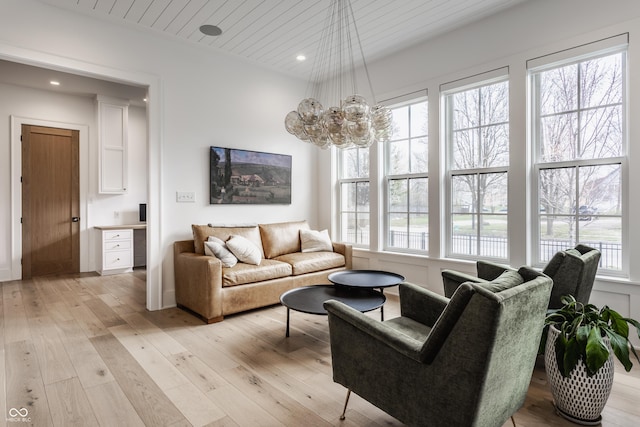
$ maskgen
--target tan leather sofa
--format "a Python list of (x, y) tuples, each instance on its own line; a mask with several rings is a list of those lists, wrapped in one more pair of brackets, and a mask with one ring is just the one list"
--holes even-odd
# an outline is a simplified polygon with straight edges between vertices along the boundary
[[(301, 252), (300, 229), (308, 230), (309, 226), (306, 221), (291, 222), (264, 224), (245, 227), (219, 227), (207, 225), (192, 225), (194, 240), (175, 241), (174, 248), (175, 292), (177, 305), (210, 323), (221, 321), (227, 315), (279, 303), (279, 296), (287, 290), (301, 286), (328, 283), (327, 276), (333, 272), (352, 268), (352, 245), (333, 242), (333, 252)], [(240, 235), (253, 243), (261, 250), (262, 258), (259, 265), (252, 265), (239, 262), (231, 268), (224, 267), (219, 259), (204, 254), (204, 243), (210, 235), (225, 241), (232, 235)]]

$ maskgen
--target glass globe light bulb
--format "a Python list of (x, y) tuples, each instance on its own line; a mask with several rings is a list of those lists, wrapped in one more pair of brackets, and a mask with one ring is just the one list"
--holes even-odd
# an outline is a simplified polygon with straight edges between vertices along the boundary
[(331, 145), (331, 142), (326, 134), (319, 134), (321, 135), (311, 137), (311, 142), (317, 146), (321, 148), (326, 148)]
[(318, 138), (324, 134), (322, 127), (318, 124), (314, 124), (316, 125), (304, 125), (304, 130), (307, 135), (313, 140), (314, 138)]
[(285, 118), (285, 127), (288, 132), (296, 136), (303, 128), (303, 123), (300, 117), (296, 111), (290, 111)]
[(306, 142), (310, 142), (310, 138), (306, 133), (303, 127), (298, 130), (300, 131), (296, 133), (295, 136), (302, 141)]
[(323, 108), (320, 102), (313, 98), (308, 98), (301, 101), (298, 107), (297, 111), (302, 121), (306, 125), (315, 125), (320, 119), (323, 113)]
[(384, 106), (376, 105), (371, 112), (371, 119), (373, 128), (377, 130), (386, 128), (391, 127), (393, 118), (391, 110)]
[(329, 134), (335, 133), (339, 133), (342, 131), (344, 120), (344, 115), (341, 109), (337, 107), (329, 107), (324, 113), (322, 117), (323, 124), (325, 128)]
[(361, 121), (353, 122), (349, 121), (347, 124), (347, 130), (348, 134), (352, 136), (355, 139), (359, 139), (369, 135), (370, 133), (370, 126), (369, 122), (365, 121)]
[(344, 113), (344, 117), (348, 120), (354, 122), (363, 120), (367, 118), (369, 114), (370, 108), (365, 98), (359, 95), (351, 95), (347, 96), (343, 102), (342, 109)]

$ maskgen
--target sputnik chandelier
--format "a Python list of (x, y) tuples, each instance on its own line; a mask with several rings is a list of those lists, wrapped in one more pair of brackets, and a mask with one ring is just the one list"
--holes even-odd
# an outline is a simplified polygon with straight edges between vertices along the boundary
[[(374, 141), (381, 142), (388, 141), (391, 134), (392, 116), (390, 109), (376, 103), (352, 8), (349, 0), (331, 0), (325, 22), (307, 91), (311, 88), (311, 96), (301, 101), (297, 109), (287, 114), (285, 124), (287, 131), (303, 141), (312, 143), (324, 149), (333, 145), (339, 148), (356, 147), (369, 147)], [(373, 101), (373, 108), (358, 92), (356, 77), (356, 63), (353, 52), (353, 41), (355, 37), (362, 59), (362, 63)], [(324, 108), (320, 98), (327, 102), (332, 107)]]

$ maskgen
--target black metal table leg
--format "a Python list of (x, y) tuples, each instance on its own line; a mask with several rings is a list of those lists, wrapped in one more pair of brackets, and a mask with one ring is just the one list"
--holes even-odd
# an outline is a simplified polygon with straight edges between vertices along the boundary
[(286, 329), (286, 337), (289, 337), (290, 333), (289, 329), (290, 319), (290, 310), (287, 306), (287, 312)]

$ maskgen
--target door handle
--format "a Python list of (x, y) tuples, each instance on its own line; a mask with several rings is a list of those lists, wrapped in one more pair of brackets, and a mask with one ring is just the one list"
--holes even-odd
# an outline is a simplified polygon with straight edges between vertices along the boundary
[(71, 220), (73, 222), (79, 222), (80, 218), (78, 217), (72, 217)]

